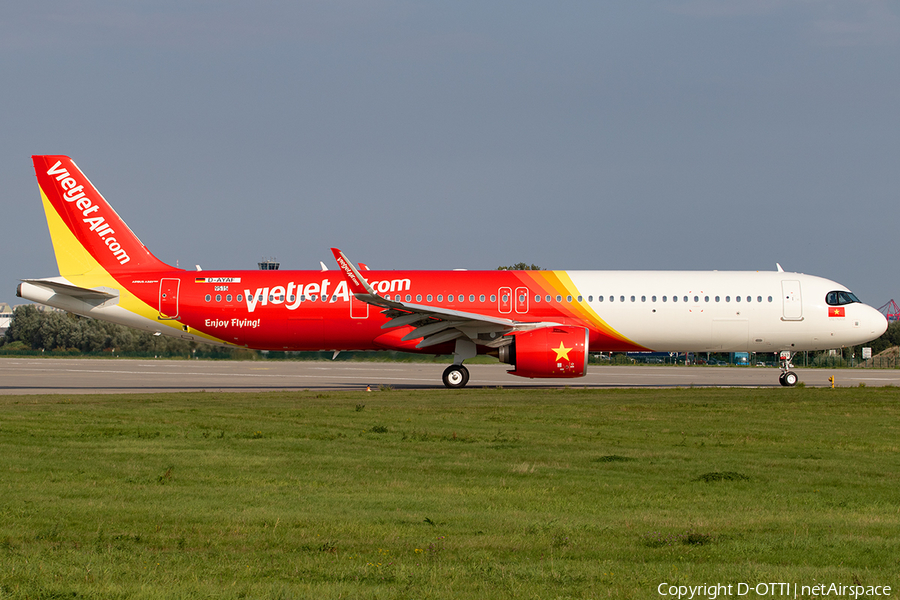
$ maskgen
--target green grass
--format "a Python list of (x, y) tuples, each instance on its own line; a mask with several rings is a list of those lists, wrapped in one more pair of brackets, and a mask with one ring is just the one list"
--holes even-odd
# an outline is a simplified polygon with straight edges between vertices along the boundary
[(496, 390), (233, 394), (208, 393), (106, 396), (0, 396), (0, 598), (652, 598), (658, 585), (753, 582), (835, 583), (900, 586), (900, 393), (896, 388), (808, 389), (782, 390)]

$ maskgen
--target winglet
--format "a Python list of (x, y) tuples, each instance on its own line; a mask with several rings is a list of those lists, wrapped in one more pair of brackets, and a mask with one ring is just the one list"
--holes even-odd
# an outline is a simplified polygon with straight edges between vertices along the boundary
[(344, 273), (352, 294), (368, 294), (374, 296), (378, 296), (375, 291), (361, 275), (357, 269), (353, 265), (346, 257), (342, 251), (336, 248), (331, 248), (333, 254), (340, 268)]

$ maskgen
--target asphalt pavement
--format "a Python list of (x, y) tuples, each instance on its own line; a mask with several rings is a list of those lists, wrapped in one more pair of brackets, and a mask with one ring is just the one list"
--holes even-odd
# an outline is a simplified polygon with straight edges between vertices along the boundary
[[(359, 390), (386, 384), (398, 389), (442, 389), (441, 374), (447, 365), (427, 363), (262, 360), (258, 361), (234, 361), (113, 359), (1, 358), (0, 363), (0, 394), (70, 394), (196, 391)], [(573, 379), (525, 379), (507, 374), (508, 365), (477, 365), (466, 365), (470, 371), (469, 387), (539, 388), (544, 387), (624, 388), (717, 387), (779, 387), (777, 368), (702, 366), (590, 366), (585, 377)], [(807, 386), (830, 386), (829, 377), (834, 375), (837, 386), (900, 386), (900, 370), (852, 369), (801, 369), (794, 369)]]

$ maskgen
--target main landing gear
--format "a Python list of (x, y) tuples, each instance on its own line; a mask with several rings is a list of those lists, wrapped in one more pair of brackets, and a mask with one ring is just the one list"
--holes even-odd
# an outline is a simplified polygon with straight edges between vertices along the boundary
[(799, 379), (798, 375), (794, 372), (790, 370), (794, 365), (790, 362), (793, 353), (788, 351), (780, 352), (781, 373), (779, 377), (779, 382), (782, 386), (789, 387), (793, 387), (798, 383)]
[(463, 364), (454, 364), (446, 368), (443, 374), (442, 379), (445, 386), (452, 389), (465, 387), (469, 380), (469, 371)]
[(477, 349), (475, 343), (466, 338), (457, 338), (455, 346), (454, 359), (454, 363), (443, 372), (442, 379), (444, 384), (447, 388), (456, 389), (464, 387), (469, 382), (469, 371), (462, 363), (465, 359), (473, 357), (477, 355)]

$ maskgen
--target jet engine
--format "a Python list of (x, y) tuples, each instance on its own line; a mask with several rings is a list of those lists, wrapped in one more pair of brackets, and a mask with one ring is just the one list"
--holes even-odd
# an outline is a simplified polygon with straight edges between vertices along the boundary
[(501, 362), (512, 365), (516, 368), (508, 373), (515, 375), (530, 378), (571, 378), (585, 376), (588, 359), (589, 335), (587, 328), (566, 326), (553, 326), (511, 334), (513, 338), (512, 343), (499, 349), (499, 358)]

